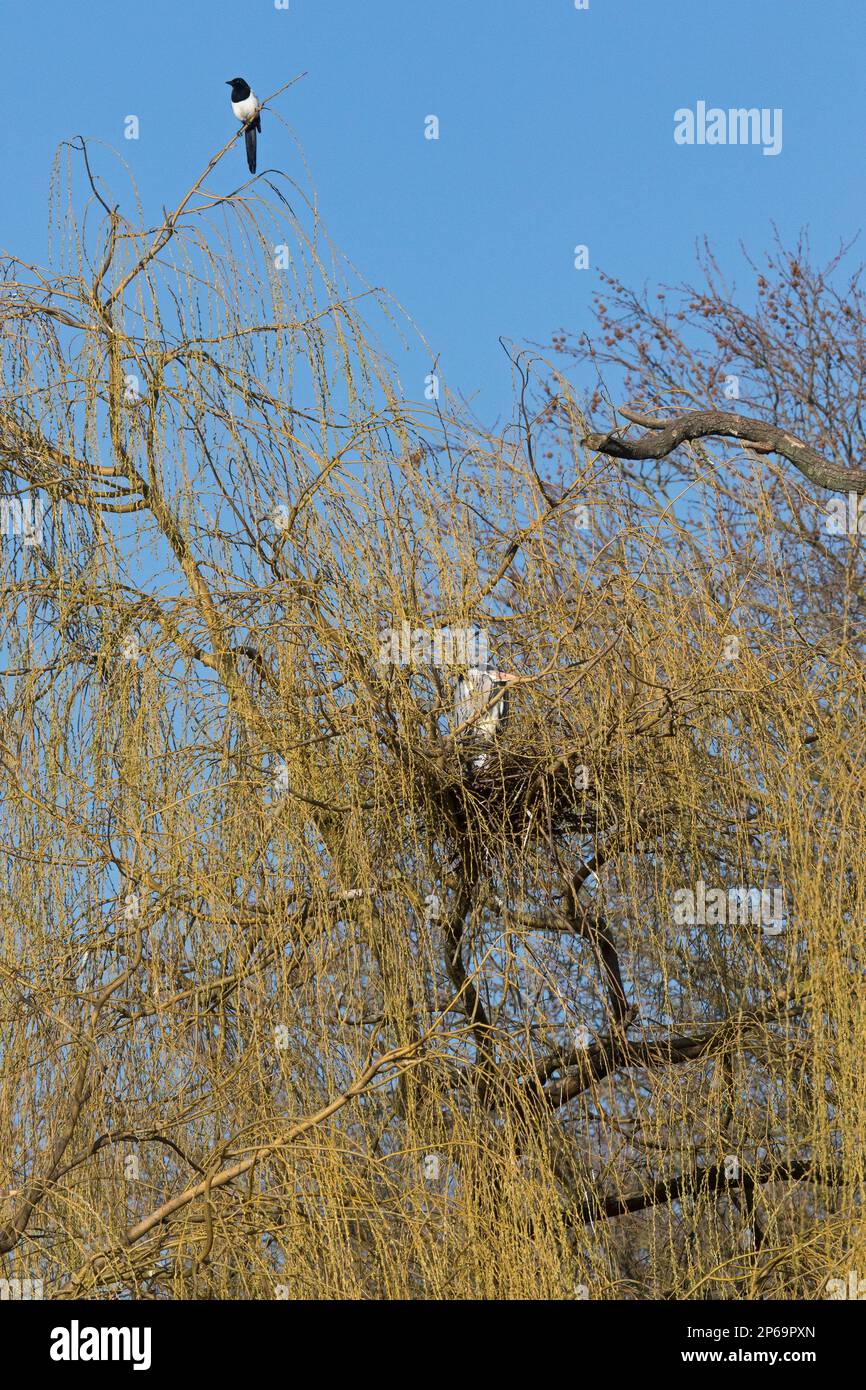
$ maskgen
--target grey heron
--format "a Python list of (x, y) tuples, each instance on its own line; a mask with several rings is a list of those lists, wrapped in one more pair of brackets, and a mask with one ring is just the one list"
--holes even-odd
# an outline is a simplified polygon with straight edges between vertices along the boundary
[[(479, 666), (471, 666), (458, 679), (455, 693), (454, 710), (455, 724), (459, 735), (470, 741), (492, 743), (507, 722), (509, 708), (509, 687), (520, 679), (515, 674)], [(472, 767), (479, 768), (485, 764), (487, 756), (483, 751), (472, 758)]]

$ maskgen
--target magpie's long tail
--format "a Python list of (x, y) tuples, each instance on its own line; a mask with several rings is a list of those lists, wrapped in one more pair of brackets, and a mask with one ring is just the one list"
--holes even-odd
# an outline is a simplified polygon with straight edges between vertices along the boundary
[(247, 160), (249, 171), (254, 175), (256, 171), (256, 156), (257, 138), (256, 131), (260, 129), (260, 118), (257, 116), (256, 120), (248, 125), (245, 130), (245, 139)]

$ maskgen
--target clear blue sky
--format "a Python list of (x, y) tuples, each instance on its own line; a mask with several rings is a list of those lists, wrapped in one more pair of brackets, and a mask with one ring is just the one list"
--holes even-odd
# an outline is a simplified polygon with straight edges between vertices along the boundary
[[(305, 68), (309, 75), (280, 102), (305, 151), (330, 233), (368, 280), (385, 286), (406, 307), (441, 357), (443, 375), (489, 418), (510, 396), (508, 367), (497, 337), (547, 341), (555, 328), (585, 329), (598, 266), (636, 284), (678, 280), (692, 273), (696, 240), (708, 233), (725, 266), (734, 266), (739, 240), (758, 252), (769, 242), (772, 219), (787, 238), (808, 224), (818, 253), (828, 252), (862, 226), (866, 172), (866, 6), (854, 0), (592, 0), (586, 12), (566, 0), (295, 0), (283, 11), (270, 0), (39, 1), (22, 5), (3, 0), (4, 116), (0, 129), (5, 185), (0, 207), (0, 247), (43, 260), (51, 157), (60, 141), (80, 132), (119, 148), (133, 167), (149, 217), (175, 202), (232, 128), (225, 78), (244, 74), (262, 96)], [(770, 158), (757, 147), (678, 146), (673, 140), (674, 111), (702, 100), (712, 105), (783, 108), (783, 152)], [(297, 151), (278, 124), (265, 118), (259, 162), (299, 174)], [(132, 112), (141, 118), (140, 141), (123, 140), (123, 118)], [(588, 244), (592, 270), (574, 270), (573, 247)], [(235, 187), (242, 173), (225, 162), (215, 185)], [(434, 113), (441, 122), (439, 141), (424, 140), (424, 118)]]

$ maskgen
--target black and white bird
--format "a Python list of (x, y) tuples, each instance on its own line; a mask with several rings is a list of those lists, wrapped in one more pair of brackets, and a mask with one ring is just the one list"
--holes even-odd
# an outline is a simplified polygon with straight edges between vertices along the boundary
[(253, 175), (256, 171), (257, 132), (261, 133), (260, 106), (257, 98), (244, 78), (236, 77), (227, 81), (232, 90), (230, 99), (233, 113), (240, 122), (246, 123), (245, 138), (248, 168)]
[[(458, 679), (455, 693), (454, 710), (455, 723), (462, 738), (475, 743), (492, 743), (504, 727), (509, 714), (509, 687), (520, 679), (515, 674), (479, 666), (470, 666)], [(477, 769), (485, 765), (487, 754), (482, 752), (472, 758), (472, 766)]]

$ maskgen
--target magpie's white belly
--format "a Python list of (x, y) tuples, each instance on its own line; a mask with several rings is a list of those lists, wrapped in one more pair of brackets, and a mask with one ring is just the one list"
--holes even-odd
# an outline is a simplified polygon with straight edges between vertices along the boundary
[(239, 102), (232, 101), (231, 104), (233, 112), (239, 121), (244, 122), (254, 115), (258, 109), (259, 105), (255, 94), (251, 92), (249, 97)]

